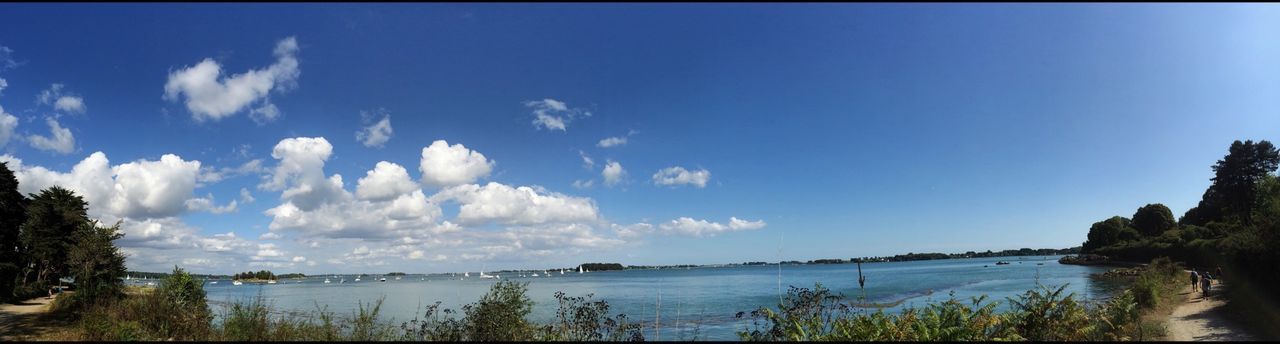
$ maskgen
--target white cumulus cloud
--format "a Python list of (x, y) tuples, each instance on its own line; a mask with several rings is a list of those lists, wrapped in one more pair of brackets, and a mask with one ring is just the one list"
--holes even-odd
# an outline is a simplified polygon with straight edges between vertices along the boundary
[(412, 180), (405, 168), (395, 163), (379, 161), (373, 170), (368, 171), (366, 176), (358, 180), (356, 192), (356, 196), (361, 199), (373, 201), (385, 201), (416, 190), (420, 190), (419, 185)]
[(308, 138), (304, 137), (282, 139), (273, 149), (272, 157), (280, 160), (272, 174), (260, 187), (267, 190), (278, 191), (283, 190), (281, 198), (304, 210), (314, 209), (323, 204), (340, 201), (348, 195), (343, 189), (342, 175), (335, 174), (326, 178), (323, 168), (325, 162), (332, 154), (333, 147), (324, 137)]
[(460, 143), (451, 146), (444, 140), (436, 140), (429, 147), (424, 147), (422, 151), (419, 169), (422, 173), (422, 183), (438, 186), (448, 186), (469, 183), (486, 176), (491, 172), (494, 162), (487, 160), (485, 156), (479, 152), (468, 149)]
[(491, 222), (510, 225), (532, 225), (550, 223), (567, 223), (595, 221), (598, 217), (597, 207), (591, 199), (569, 196), (525, 186), (514, 187), (495, 182), (491, 182), (483, 186), (472, 184), (460, 185), (443, 190), (431, 198), (441, 203), (447, 200), (455, 201), (460, 204), (457, 220), (462, 224), (471, 225)]
[(182, 100), (196, 121), (219, 120), (230, 116), (241, 111), (255, 103), (262, 103), (254, 111), (255, 120), (269, 121), (279, 116), (279, 111), (267, 98), (272, 91), (280, 92), (296, 86), (296, 81), (300, 74), (299, 64), (296, 54), (299, 50), (297, 40), (292, 36), (278, 42), (274, 50), (276, 62), (266, 68), (253, 70), (233, 75), (224, 75), (221, 65), (209, 57), (196, 64), (170, 73), (165, 88), (164, 99), (172, 101)]
[(605, 186), (612, 186), (622, 182), (626, 174), (625, 170), (619, 162), (609, 160), (602, 171)]

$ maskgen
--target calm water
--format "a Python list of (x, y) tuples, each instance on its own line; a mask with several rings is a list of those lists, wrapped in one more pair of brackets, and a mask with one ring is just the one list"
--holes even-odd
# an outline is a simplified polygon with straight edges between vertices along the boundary
[[(554, 274), (550, 277), (521, 277), (503, 273), (502, 280), (530, 281), (528, 295), (536, 302), (533, 317), (538, 320), (550, 320), (556, 306), (553, 296), (556, 291), (563, 291), (572, 296), (594, 293), (596, 299), (608, 300), (612, 312), (625, 313), (631, 321), (642, 320), (647, 339), (711, 339), (736, 340), (734, 332), (750, 325), (748, 320), (734, 319), (733, 314), (760, 306), (775, 306), (779, 299), (779, 271), (776, 265), (709, 268), (646, 270)], [(1106, 270), (1102, 268), (1057, 264), (1057, 256), (1035, 256), (862, 264), (867, 281), (865, 293), (871, 302), (906, 301), (890, 310), (923, 305), (931, 300), (946, 300), (950, 292), (963, 301), (973, 296), (987, 295), (991, 301), (1019, 295), (1039, 283), (1049, 285), (1069, 284), (1068, 290), (1097, 301), (1109, 297), (1118, 285), (1089, 278), (1090, 274)], [(456, 309), (479, 298), (495, 280), (478, 278), (475, 274), (463, 280), (447, 275), (410, 275), (380, 283), (372, 274), (355, 283), (352, 277), (316, 276), (299, 281), (290, 280), (272, 285), (231, 285), (230, 280), (204, 285), (216, 314), (226, 302), (247, 301), (260, 294), (280, 310), (312, 311), (319, 304), (341, 314), (351, 314), (362, 300), (366, 303), (385, 297), (381, 316), (398, 324), (420, 314), (419, 308), (440, 300), (444, 307)], [(818, 283), (852, 298), (862, 294), (857, 287), (857, 266), (853, 264), (781, 266), (782, 293), (790, 285), (809, 288)], [(655, 336), (653, 326), (660, 294), (661, 299), (660, 338)], [(999, 260), (1011, 261), (1010, 265), (994, 265)], [(322, 283), (328, 277), (333, 283)]]

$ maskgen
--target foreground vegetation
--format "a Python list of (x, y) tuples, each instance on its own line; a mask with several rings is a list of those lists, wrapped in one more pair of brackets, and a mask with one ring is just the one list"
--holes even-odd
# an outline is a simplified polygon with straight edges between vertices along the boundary
[(340, 315), (322, 308), (303, 314), (276, 312), (260, 298), (231, 304), (216, 321), (208, 306), (201, 282), (176, 267), (174, 272), (160, 283), (159, 287), (117, 298), (90, 298), (78, 293), (56, 300), (54, 311), (80, 315), (78, 329), (82, 340), (190, 340), (279, 341), (288, 340), (343, 341), (507, 341), (520, 340), (557, 341), (574, 340), (644, 341), (639, 324), (629, 323), (625, 315), (610, 316), (608, 302), (591, 300), (592, 296), (572, 297), (557, 292), (558, 307), (555, 319), (548, 324), (536, 324), (526, 319), (534, 306), (527, 294), (526, 284), (506, 281), (496, 283), (478, 302), (463, 306), (461, 310), (442, 309), (439, 302), (428, 307), (421, 316), (397, 326), (379, 319), (382, 300), (360, 305), (358, 310), (349, 315)]
[(1007, 301), (1012, 307), (1006, 312), (998, 312), (999, 301), (984, 303), (985, 297), (973, 299), (966, 303), (954, 298), (920, 308), (910, 308), (894, 314), (877, 311), (856, 310), (847, 299), (819, 285), (812, 289), (791, 287), (787, 296), (776, 308), (763, 308), (750, 312), (751, 326), (738, 333), (741, 339), (753, 341), (897, 340), (916, 341), (1027, 340), (1039, 341), (1128, 340), (1148, 340), (1163, 335), (1163, 330), (1153, 321), (1144, 321), (1142, 316), (1175, 299), (1183, 268), (1167, 259), (1158, 259), (1144, 269), (1132, 286), (1107, 302), (1091, 307), (1073, 294), (1062, 294), (1066, 286), (1052, 287), (1044, 286)]

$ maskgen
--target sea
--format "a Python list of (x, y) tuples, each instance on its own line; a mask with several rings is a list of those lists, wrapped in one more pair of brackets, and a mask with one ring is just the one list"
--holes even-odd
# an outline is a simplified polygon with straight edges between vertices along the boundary
[[(888, 313), (954, 298), (967, 302), (973, 297), (986, 296), (986, 302), (1000, 302), (998, 310), (1008, 310), (1009, 299), (1041, 286), (1055, 287), (1064, 285), (1079, 298), (1102, 303), (1124, 287), (1121, 282), (1092, 277), (1107, 268), (1058, 264), (1058, 256), (1026, 256), (895, 262), (862, 263), (861, 272), (866, 284), (860, 288), (858, 264), (720, 266), (684, 268), (586, 272), (549, 270), (550, 274), (500, 273), (500, 280), (528, 282), (528, 295), (535, 303), (530, 319), (539, 322), (550, 322), (558, 305), (553, 297), (558, 290), (570, 296), (592, 295), (592, 300), (607, 300), (611, 314), (626, 314), (628, 321), (641, 323), (647, 340), (738, 340), (737, 332), (751, 328), (750, 316), (734, 317), (739, 312), (747, 313), (762, 306), (775, 307), (790, 287), (813, 288), (817, 283), (850, 299), (880, 306)], [(279, 312), (307, 313), (322, 308), (340, 315), (354, 313), (360, 306), (383, 300), (379, 319), (397, 324), (419, 317), (427, 306), (439, 301), (442, 307), (459, 310), (462, 305), (477, 301), (497, 279), (480, 279), (477, 271), (464, 278), (460, 272), (440, 274), (408, 274), (399, 278), (370, 273), (355, 283), (356, 275), (323, 275), (294, 280), (284, 278), (276, 284), (244, 284), (236, 287), (228, 280), (206, 281), (204, 287), (213, 312), (219, 315), (229, 303), (251, 301), (259, 297)], [(1001, 260), (1011, 264), (996, 265)]]

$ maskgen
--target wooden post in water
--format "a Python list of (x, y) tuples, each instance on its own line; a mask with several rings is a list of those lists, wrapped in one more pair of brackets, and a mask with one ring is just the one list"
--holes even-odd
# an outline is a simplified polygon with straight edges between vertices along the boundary
[(859, 276), (859, 279), (858, 279), (860, 290), (862, 293), (863, 302), (866, 303), (865, 290), (865, 277), (862, 273), (861, 266), (861, 261), (860, 258), (857, 264)]

